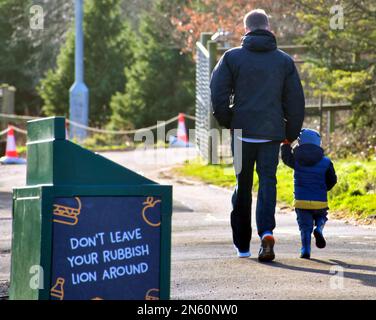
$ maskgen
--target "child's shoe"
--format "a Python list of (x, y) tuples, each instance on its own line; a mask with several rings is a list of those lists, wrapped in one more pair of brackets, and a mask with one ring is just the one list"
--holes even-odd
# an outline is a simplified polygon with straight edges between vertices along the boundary
[(302, 243), (301, 254), (300, 258), (306, 259), (310, 259), (311, 249), (311, 232), (301, 232), (301, 241)]
[(302, 247), (301, 249), (301, 253), (300, 258), (305, 259), (310, 259), (310, 249), (305, 247)]
[(323, 235), (323, 231), (324, 225), (321, 225), (316, 227), (313, 233), (316, 240), (316, 246), (321, 249), (326, 247), (326, 241)]

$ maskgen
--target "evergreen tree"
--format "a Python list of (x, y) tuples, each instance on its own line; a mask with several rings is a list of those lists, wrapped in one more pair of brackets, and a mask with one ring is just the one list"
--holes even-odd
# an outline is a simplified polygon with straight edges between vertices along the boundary
[[(61, 41), (65, 38), (67, 22), (71, 20), (72, 6), (72, 1), (63, 3), (52, 0), (0, 0), (0, 83), (9, 83), (17, 88), (16, 97), (16, 112), (21, 113), (39, 115), (41, 100), (35, 88), (46, 71), (50, 68), (54, 66)], [(30, 10), (33, 5), (38, 5), (42, 7), (44, 15), (44, 23), (42, 29), (31, 28), (30, 24), (33, 20), (35, 14)]]
[(112, 113), (110, 126), (114, 128), (128, 128), (132, 127), (139, 128), (155, 124), (159, 120), (166, 120), (176, 115), (180, 112), (193, 112), (194, 104), (194, 81), (195, 67), (191, 54), (186, 54), (181, 51), (181, 47), (176, 43), (173, 33), (174, 29), (170, 17), (170, 13), (174, 5), (174, 1), (159, 1), (152, 12), (142, 16), (138, 38), (134, 47), (134, 63), (125, 70), (128, 80), (123, 93), (117, 93), (113, 98), (111, 104)]
[(334, 10), (330, 14), (330, 9), (335, 3), (330, 0), (296, 0), (295, 2), (298, 18), (309, 27), (299, 42), (305, 44), (309, 49), (307, 53), (309, 62), (304, 68), (312, 80), (309, 84), (317, 95), (321, 95), (327, 100), (346, 100), (352, 102), (353, 112), (352, 124), (354, 128), (376, 127), (376, 110), (375, 103), (371, 100), (376, 99), (376, 92), (372, 95), (372, 85), (376, 80), (375, 60), (376, 56), (376, 8), (374, 0), (344, 0), (339, 3), (344, 16), (341, 22), (341, 10)]
[[(125, 65), (132, 64), (132, 54), (130, 50), (132, 43), (132, 34), (127, 24), (123, 22), (121, 17), (120, 0), (91, 0), (85, 2), (84, 31), (85, 49), (84, 47), (85, 81), (90, 91), (89, 110), (90, 125), (101, 126), (107, 122), (110, 114), (109, 103), (112, 95), (124, 87), (126, 80), (124, 72)], [(48, 71), (38, 90), (44, 101), (43, 111), (47, 115), (63, 115), (68, 116), (69, 110), (69, 90), (74, 81), (74, 52), (75, 44), (73, 26), (58, 57), (56, 69)]]
[(29, 0), (0, 0), (0, 83), (7, 83), (17, 88), (16, 99), (17, 112), (22, 112), (27, 104), (22, 102), (28, 101), (29, 106), (33, 104), (36, 96), (32, 86), (33, 80), (33, 56), (35, 50), (30, 39), (30, 35), (23, 32), (28, 29), (27, 9), (30, 4)]

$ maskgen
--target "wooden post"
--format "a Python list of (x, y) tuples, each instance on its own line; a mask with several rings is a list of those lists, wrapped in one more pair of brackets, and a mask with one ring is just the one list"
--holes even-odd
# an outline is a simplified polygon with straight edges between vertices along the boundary
[(327, 112), (328, 120), (328, 134), (333, 133), (335, 129), (335, 110), (330, 110)]
[(323, 98), (322, 94), (320, 94), (319, 101), (319, 115), (320, 119), (319, 122), (319, 130), (321, 136), (322, 134), (322, 130), (323, 114)]
[(14, 114), (15, 112), (15, 93), (16, 89), (14, 87), (10, 86), (4, 86), (2, 87), (3, 97), (3, 102), (2, 111), (3, 113)]
[[(0, 100), (2, 100), (0, 106), (0, 113), (9, 114), (14, 114), (15, 112), (15, 96), (16, 88), (5, 84), (4, 85), (0, 85)], [(0, 129), (6, 127), (7, 125), (7, 121), (5, 120), (1, 120), (1, 122)]]
[(331, 133), (334, 132), (335, 128), (335, 111), (333, 110), (328, 110), (327, 113), (327, 140), (329, 148), (331, 146), (331, 142), (330, 137)]
[(207, 44), (208, 42), (211, 38), (213, 34), (209, 32), (202, 32), (200, 36), (200, 40), (201, 44), (205, 47), (207, 47)]

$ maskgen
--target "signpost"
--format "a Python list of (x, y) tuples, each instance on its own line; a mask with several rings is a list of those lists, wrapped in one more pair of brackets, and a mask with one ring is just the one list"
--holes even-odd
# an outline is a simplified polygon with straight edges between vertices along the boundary
[[(70, 120), (76, 123), (86, 126), (88, 125), (89, 93), (89, 91), (84, 82), (84, 47), (83, 24), (83, 0), (75, 0), (75, 82), (70, 90)], [(70, 138), (76, 138), (80, 141), (84, 140), (87, 135), (86, 129), (75, 126), (72, 126)]]
[[(41, 120), (36, 120), (28, 122), (28, 154), (27, 187), (14, 189), (13, 202), (13, 236), (10, 299), (88, 300), (93, 299), (113, 300), (130, 299), (168, 299), (170, 283), (170, 251), (172, 200), (172, 186), (162, 186), (81, 147), (65, 139), (65, 118), (50, 118)], [(32, 270), (40, 270), (36, 275)]]

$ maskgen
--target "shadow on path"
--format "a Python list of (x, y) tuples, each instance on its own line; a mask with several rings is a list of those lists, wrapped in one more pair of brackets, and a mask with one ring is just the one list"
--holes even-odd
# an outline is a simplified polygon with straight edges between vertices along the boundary
[[(376, 287), (376, 267), (367, 265), (359, 265), (351, 264), (338, 260), (331, 259), (327, 261), (316, 259), (310, 259), (310, 261), (321, 264), (333, 267), (334, 266), (339, 266), (344, 268), (344, 278), (352, 279), (356, 280), (361, 281), (364, 285), (372, 287)], [(271, 263), (264, 263), (265, 266), (269, 266), (271, 268), (279, 268), (293, 271), (314, 273), (315, 274), (322, 274), (331, 277), (338, 272), (338, 269), (319, 269), (300, 266), (293, 265), (289, 265), (278, 261), (275, 261)], [(352, 271), (349, 271), (349, 269), (355, 269), (374, 272), (372, 274), (368, 273), (360, 273)]]

